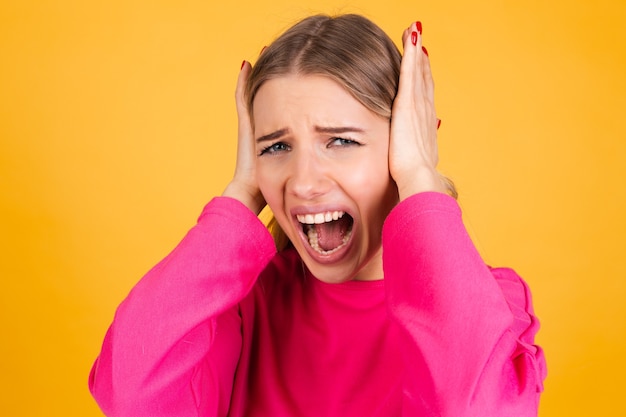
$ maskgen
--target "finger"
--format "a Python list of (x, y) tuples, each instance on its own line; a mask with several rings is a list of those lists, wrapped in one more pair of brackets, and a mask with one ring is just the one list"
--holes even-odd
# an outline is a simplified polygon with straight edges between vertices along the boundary
[(252, 134), (252, 130), (245, 97), (245, 91), (247, 82), (251, 69), (251, 65), (247, 61), (243, 61), (241, 69), (238, 76), (237, 84), (235, 94), (236, 105), (239, 122), (239, 130), (240, 136), (250, 135)]
[(424, 97), (432, 106), (434, 102), (434, 86), (431, 73), (428, 52), (422, 44), (422, 25), (418, 20), (409, 27), (411, 44), (404, 42), (408, 47), (413, 46), (414, 62), (411, 66), (413, 67), (414, 84), (412, 91), (415, 97)]
[(434, 82), (431, 69), (430, 63), (430, 59), (427, 52), (424, 47), (424, 53), (422, 58), (423, 74), (423, 81), (425, 88), (424, 88), (427, 99), (432, 103), (434, 103)]
[(402, 42), (403, 46), (404, 46), (407, 39), (411, 32), (411, 26), (410, 26), (404, 30), (402, 36)]
[(398, 96), (402, 97), (406, 95), (412, 95), (415, 88), (416, 78), (415, 76), (416, 72), (415, 70), (420, 58), (417, 52), (417, 45), (420, 45), (420, 37), (416, 23), (412, 23), (403, 33), (403, 46), (404, 52), (401, 63), (399, 84), (398, 89)]
[(414, 91), (417, 97), (422, 97), (425, 93), (425, 85), (423, 75), (424, 65), (424, 61), (427, 60), (427, 53), (425, 53), (425, 49), (422, 44), (422, 23), (418, 21), (412, 25), (414, 32), (412, 32), (415, 58), (414, 71), (415, 82)]
[(424, 87), (423, 91), (425, 99), (429, 103), (432, 110), (432, 117), (434, 117), (436, 129), (439, 129), (441, 120), (436, 117), (436, 110), (434, 104), (434, 80), (433, 80), (430, 62), (430, 58), (428, 52), (426, 48), (422, 47), (424, 53), (422, 59), (422, 83)]
[(242, 63), (240, 71), (238, 76), (236, 88), (235, 93), (235, 97), (238, 109), (241, 104), (245, 104), (245, 96), (244, 98), (245, 92), (246, 84), (249, 74), (251, 67), (249, 63), (245, 59)]
[(238, 120), (238, 134), (237, 155), (236, 174), (243, 174), (244, 178), (249, 177), (254, 166), (255, 145), (253, 138), (253, 130), (245, 96), (246, 85), (251, 71), (251, 64), (244, 60), (238, 77), (235, 95)]

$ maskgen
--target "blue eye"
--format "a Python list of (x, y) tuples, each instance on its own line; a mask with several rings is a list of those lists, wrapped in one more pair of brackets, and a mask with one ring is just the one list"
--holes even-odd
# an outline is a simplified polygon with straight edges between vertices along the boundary
[(328, 147), (335, 146), (344, 147), (347, 146), (355, 146), (355, 145), (359, 146), (362, 145), (358, 142), (351, 139), (335, 137), (336, 138), (331, 138)]
[(266, 154), (275, 154), (289, 150), (289, 146), (283, 142), (276, 142), (262, 149), (259, 155), (260, 156)]

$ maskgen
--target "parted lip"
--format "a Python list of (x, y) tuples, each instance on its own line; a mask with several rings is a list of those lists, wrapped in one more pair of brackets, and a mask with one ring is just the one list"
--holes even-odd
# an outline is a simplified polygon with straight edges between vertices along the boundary
[[(319, 224), (340, 218), (347, 214), (353, 219), (354, 219), (350, 209), (342, 204), (331, 203), (327, 204), (301, 205), (293, 207), (290, 211), (294, 224), (301, 226), (297, 229), (302, 229), (302, 224)], [(331, 219), (326, 216), (330, 215)]]
[[(304, 224), (314, 224), (316, 215), (323, 215), (326, 222), (326, 214), (341, 213), (349, 216), (354, 219), (349, 208), (344, 205), (338, 204), (317, 204), (315, 205), (301, 205), (293, 207), (290, 211), (295, 228), (299, 234), (300, 240), (306, 252), (312, 260), (321, 264), (331, 264), (340, 260), (347, 254), (352, 246), (356, 230), (359, 226), (353, 221), (351, 237), (349, 241), (342, 247), (338, 250), (329, 254), (323, 254), (313, 249), (309, 243), (308, 237), (304, 230)], [(307, 217), (314, 219), (312, 223), (307, 222)]]
[(337, 220), (343, 217), (346, 213), (343, 211), (327, 211), (322, 213), (308, 214), (300, 214), (296, 215), (297, 220), (302, 224), (306, 224), (310, 225), (315, 224), (320, 224)]
[(334, 212), (334, 211), (347, 213), (353, 217), (351, 213), (349, 208), (344, 205), (336, 204), (317, 204), (315, 205), (301, 205), (293, 207), (290, 211), (291, 214), (294, 218), (299, 215), (303, 215), (312, 214), (314, 215), (319, 213)]

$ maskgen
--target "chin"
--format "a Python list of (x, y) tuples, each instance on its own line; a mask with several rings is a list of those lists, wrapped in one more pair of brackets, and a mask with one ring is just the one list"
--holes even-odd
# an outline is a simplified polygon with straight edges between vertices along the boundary
[[(333, 284), (341, 283), (354, 280), (377, 280), (383, 278), (382, 265), (382, 254), (380, 244), (377, 250), (359, 250), (357, 244), (341, 259), (334, 262), (320, 263), (318, 258), (313, 258), (309, 255), (310, 249), (301, 247), (299, 244), (296, 249), (307, 268), (314, 277), (323, 282)], [(363, 255), (367, 252), (366, 256)]]

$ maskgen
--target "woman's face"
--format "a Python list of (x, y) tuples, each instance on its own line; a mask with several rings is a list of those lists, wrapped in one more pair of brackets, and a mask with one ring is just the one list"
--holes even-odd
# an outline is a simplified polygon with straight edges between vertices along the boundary
[(279, 223), (314, 276), (323, 281), (333, 283), (354, 279), (369, 280), (382, 278), (381, 233), (384, 220), (398, 200), (396, 187), (390, 176), (388, 166), (389, 121), (370, 111), (349, 94), (342, 86), (327, 77), (289, 75), (266, 81), (259, 89), (255, 98), (253, 111), (257, 156), (257, 177), (262, 194)]

